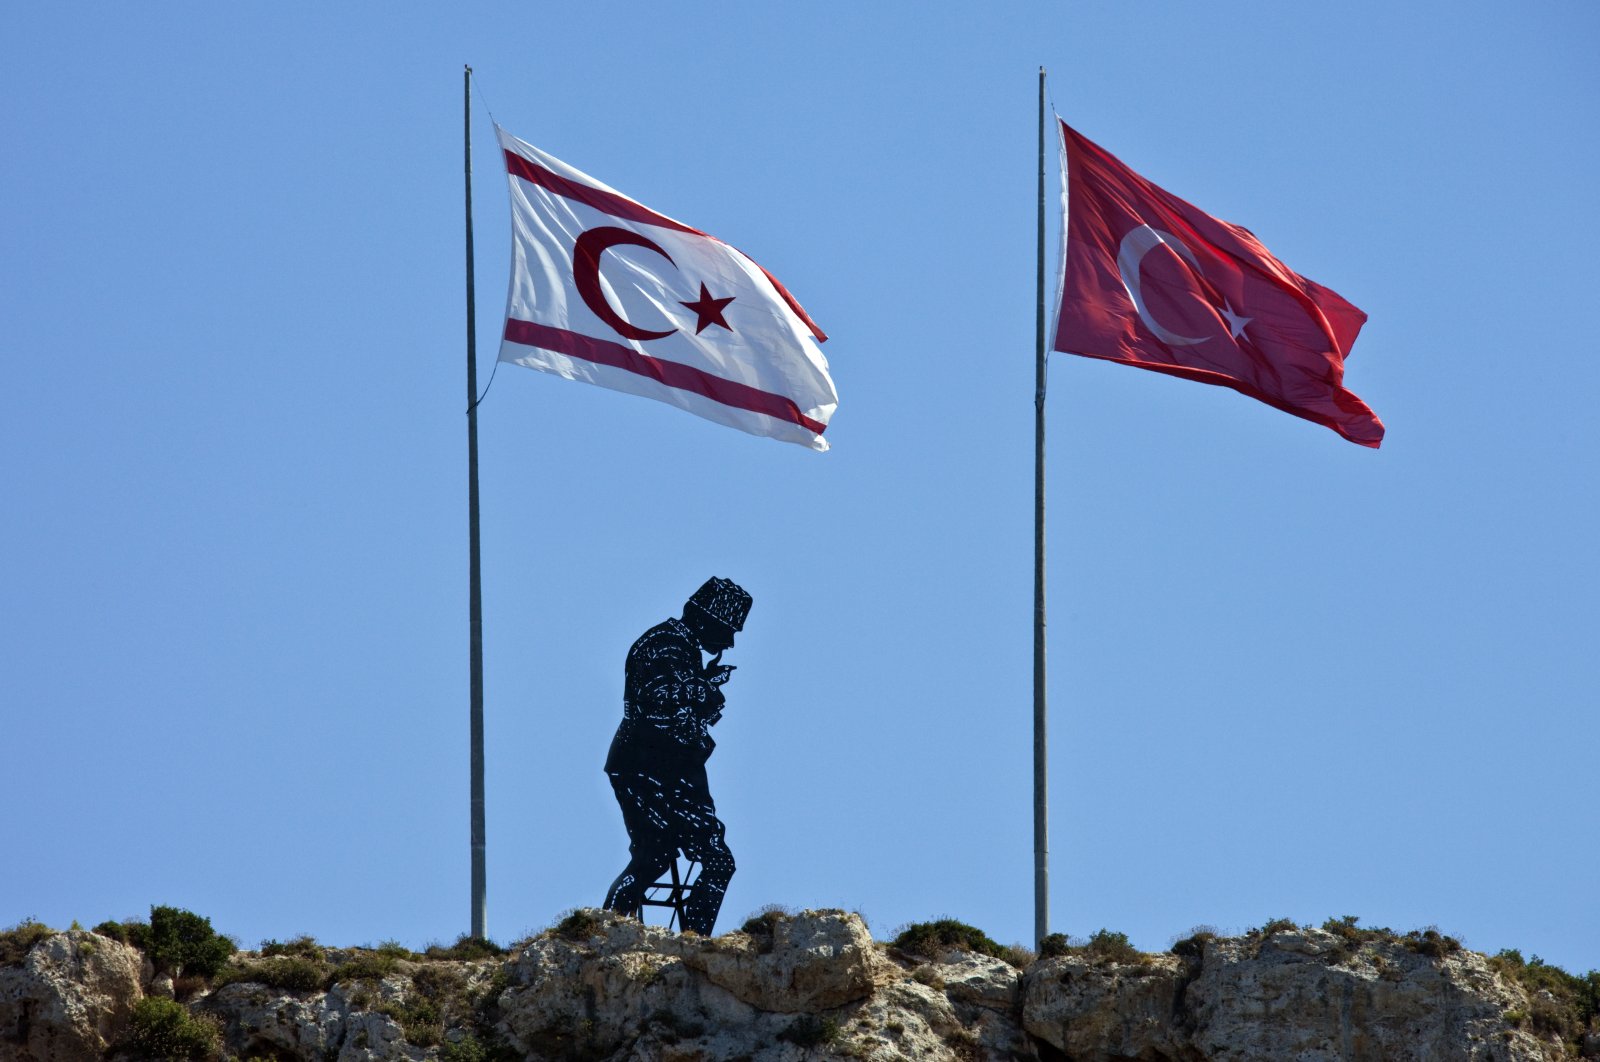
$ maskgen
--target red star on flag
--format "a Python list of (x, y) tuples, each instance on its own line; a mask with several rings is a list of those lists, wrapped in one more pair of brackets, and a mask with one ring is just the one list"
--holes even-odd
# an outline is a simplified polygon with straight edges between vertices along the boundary
[(722, 298), (712, 298), (703, 281), (700, 285), (700, 296), (696, 302), (681, 302), (679, 303), (697, 314), (697, 326), (694, 332), (698, 335), (707, 327), (714, 324), (731, 331), (723, 316), (722, 309), (735, 300), (734, 296)]

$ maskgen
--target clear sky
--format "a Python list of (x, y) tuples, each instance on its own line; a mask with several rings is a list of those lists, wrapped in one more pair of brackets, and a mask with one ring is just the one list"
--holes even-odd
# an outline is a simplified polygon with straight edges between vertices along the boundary
[[(400, 4), (12, 4), (0, 32), (0, 490), (0, 850), (0, 925), (143, 916), (153, 902), (196, 909), (247, 945), (306, 932), (331, 943), (451, 941), (468, 927), (468, 712), (461, 70), (470, 62), (494, 116), (514, 133), (653, 207), (734, 242), (782, 279), (823, 327), (840, 400), (827, 455), (738, 433), (659, 404), (504, 365), (481, 409), (490, 935), (507, 942), (600, 898), (626, 858), (626, 835), (600, 766), (619, 715), (625, 650), (713, 573), (754, 593), (710, 776), (737, 861), (722, 928), (768, 903), (860, 909), (880, 937), (904, 922), (953, 915), (1008, 943), (1032, 934), (1030, 764), (1035, 99), (1040, 64), (1062, 116), (1154, 182), (1259, 236), (1280, 258), (1370, 313), (1345, 378), (1389, 426), (1378, 452), (1223, 389), (1057, 354), (1048, 398), (1052, 928), (1081, 936), (1107, 926), (1154, 950), (1201, 923), (1228, 929), (1349, 914), (1402, 930), (1434, 924), (1481, 950), (1517, 947), (1578, 972), (1600, 965), (1600, 747), (1596, 527), (1595, 173), (1600, 170), (1600, 10), (1590, 2), (1395, 4), (1347, 3)], [(481, 99), (474, 108), (481, 381), (493, 366), (509, 257), (506, 192)]]

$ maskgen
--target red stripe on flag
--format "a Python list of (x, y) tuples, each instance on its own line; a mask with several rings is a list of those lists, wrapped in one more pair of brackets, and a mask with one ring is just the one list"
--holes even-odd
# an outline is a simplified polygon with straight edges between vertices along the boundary
[(796, 315), (808, 327), (819, 342), (826, 342), (828, 337), (812, 319), (798, 302), (778, 279), (752, 259), (750, 259), (769, 281), (790, 308)]
[(535, 347), (641, 375), (669, 387), (690, 392), (727, 406), (765, 415), (800, 426), (818, 435), (826, 431), (826, 425), (804, 415), (792, 399), (718, 377), (687, 365), (648, 356), (621, 344), (532, 322), (508, 319), (505, 330), (505, 340), (527, 346)]
[(609, 215), (625, 220), (657, 226), (714, 239), (705, 233), (655, 212), (639, 203), (619, 194), (590, 186), (564, 177), (509, 150), (504, 150), (508, 173), (545, 188), (552, 193), (584, 204)]
[[(653, 225), (703, 237), (719, 243), (724, 242), (709, 234), (655, 212), (628, 197), (566, 178), (508, 149), (503, 149), (508, 173), (544, 188), (553, 194), (579, 202), (608, 215), (632, 222)], [(761, 271), (784, 301), (820, 342), (826, 342), (827, 336), (781, 282), (747, 255), (743, 255)], [(739, 254), (744, 253), (724, 243)]]

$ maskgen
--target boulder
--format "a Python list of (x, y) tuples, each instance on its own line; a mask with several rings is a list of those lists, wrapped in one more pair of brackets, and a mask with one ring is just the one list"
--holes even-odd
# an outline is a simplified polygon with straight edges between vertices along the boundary
[(17, 1062), (79, 1062), (100, 1056), (124, 1035), (135, 1004), (142, 998), (143, 955), (134, 948), (87, 931), (73, 930), (46, 936), (31, 948), (21, 965), (0, 967), (0, 1057)]

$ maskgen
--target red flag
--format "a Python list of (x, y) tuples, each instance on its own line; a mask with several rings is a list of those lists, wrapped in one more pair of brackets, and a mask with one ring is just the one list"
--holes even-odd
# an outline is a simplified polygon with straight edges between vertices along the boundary
[(1054, 350), (1132, 365), (1234, 389), (1289, 413), (1329, 427), (1350, 441), (1377, 448), (1385, 427), (1367, 405), (1343, 386), (1344, 361), (1367, 315), (1335, 293), (1287, 269), (1248, 230), (1210, 216), (1143, 178), (1062, 122), (1068, 198), (1064, 280)]

